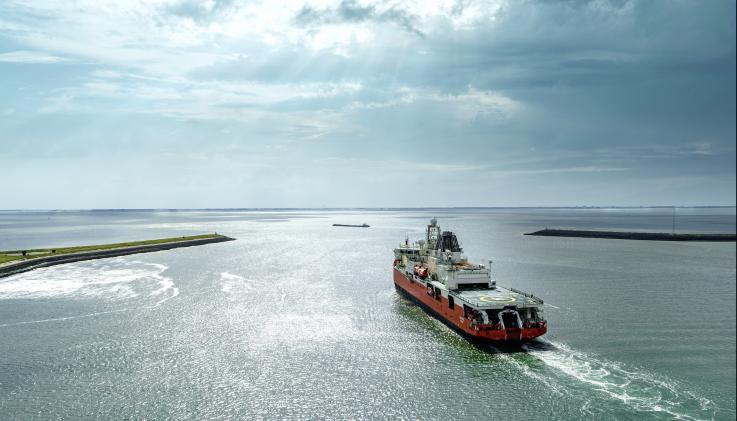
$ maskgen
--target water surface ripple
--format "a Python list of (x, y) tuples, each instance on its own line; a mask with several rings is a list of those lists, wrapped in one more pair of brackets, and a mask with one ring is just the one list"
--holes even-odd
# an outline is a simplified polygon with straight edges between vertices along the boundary
[[(436, 211), (220, 211), (0, 212), (0, 249), (120, 241), (218, 231), (238, 238), (233, 242), (49, 267), (0, 280), (0, 418), (5, 419), (484, 419), (735, 419), (735, 244), (634, 242), (611, 240), (526, 237), (521, 233), (542, 227), (661, 229), (670, 227), (670, 210), (459, 210)], [(391, 281), (391, 249), (407, 235), (421, 237), (426, 221), (435, 215), (443, 227), (457, 231), (472, 261), (494, 260), (493, 271), (498, 281), (545, 297), (550, 333), (543, 339), (518, 348), (474, 346), (396, 294)], [(734, 231), (734, 209), (710, 210), (680, 210), (684, 230)], [(334, 228), (333, 223), (370, 223), (371, 229)]]

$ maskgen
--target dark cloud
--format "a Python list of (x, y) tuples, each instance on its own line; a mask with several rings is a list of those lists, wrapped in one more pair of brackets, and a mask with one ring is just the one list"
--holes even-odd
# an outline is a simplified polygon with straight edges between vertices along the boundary
[[(488, 122), (481, 118), (457, 123), (448, 118), (448, 108), (416, 102), (389, 107), (360, 109), (352, 118), (354, 127), (363, 127), (362, 139), (389, 139), (393, 146), (411, 152), (422, 138), (422, 147), (443, 149), (449, 140), (460, 142), (473, 159), (501, 164), (511, 156), (538, 155), (545, 158), (544, 165), (587, 166), (593, 161), (608, 158), (613, 166), (631, 168), (630, 174), (673, 176), (683, 172), (697, 174), (711, 173), (734, 180), (735, 122), (735, 74), (734, 3), (724, 2), (707, 3), (696, 7), (688, 3), (660, 2), (570, 2), (512, 2), (496, 15), (494, 23), (480, 22), (472, 30), (454, 31), (449, 25), (430, 27), (425, 38), (411, 39), (409, 46), (392, 44), (380, 34), (369, 46), (356, 46), (349, 59), (324, 52), (281, 51), (278, 55), (250, 60), (227, 69), (230, 76), (244, 75), (261, 80), (329, 81), (339, 79), (361, 81), (364, 90), (348, 98), (333, 98), (278, 104), (278, 109), (339, 108), (352, 101), (375, 103), (391, 101), (399, 87), (423, 88), (450, 95), (463, 93), (472, 85), (475, 89), (501, 92), (525, 105), (525, 113), (507, 121)], [(338, 22), (360, 22), (377, 13), (373, 7), (358, 7), (353, 11), (303, 9), (300, 14), (304, 26)], [(693, 144), (715, 153), (679, 153), (694, 148)], [(466, 4), (459, 2), (453, 14), (462, 14)], [(377, 151), (387, 146), (383, 141), (375, 140)], [(569, 155), (575, 162), (562, 161)]]
[(380, 10), (374, 5), (362, 5), (354, 0), (343, 0), (337, 7), (331, 8), (320, 9), (305, 5), (295, 17), (295, 22), (299, 25), (308, 27), (326, 25), (340, 23), (359, 23), (364, 22), (391, 23), (396, 25), (409, 32), (421, 37), (425, 37), (425, 35), (418, 27), (416, 17), (394, 6), (391, 7), (386, 10)]
[(170, 4), (165, 7), (165, 12), (180, 17), (189, 18), (197, 22), (207, 22), (212, 20), (220, 13), (228, 9), (233, 6), (233, 0), (215, 0), (210, 7), (207, 7), (204, 2), (193, 0), (185, 0)]

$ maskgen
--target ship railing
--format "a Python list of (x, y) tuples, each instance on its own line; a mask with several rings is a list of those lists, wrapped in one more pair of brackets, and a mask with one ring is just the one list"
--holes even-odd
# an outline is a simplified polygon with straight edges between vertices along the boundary
[[(492, 331), (505, 330), (505, 326), (500, 323), (492, 323), (494, 322), (486, 323), (481, 323), (473, 321), (472, 323), (472, 327), (477, 327), (481, 331)], [(539, 328), (543, 328), (547, 326), (547, 321), (527, 321), (521, 324), (523, 329)], [(520, 329), (517, 326), (516, 329)]]
[(539, 302), (540, 304), (544, 304), (544, 301), (540, 298), (530, 293), (524, 292), (514, 288), (507, 288), (511, 291), (529, 298)]
[(418, 276), (412, 272), (408, 272), (408, 274), (413, 281), (421, 283), (427, 283), (426, 281)]

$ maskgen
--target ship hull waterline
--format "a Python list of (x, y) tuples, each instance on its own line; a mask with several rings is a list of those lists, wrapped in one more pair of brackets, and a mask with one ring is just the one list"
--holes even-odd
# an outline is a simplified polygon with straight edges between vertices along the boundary
[(547, 327), (533, 328), (509, 328), (502, 330), (494, 330), (473, 325), (471, 321), (464, 317), (462, 306), (457, 304), (451, 309), (447, 299), (443, 296), (435, 298), (427, 294), (425, 285), (412, 280), (400, 271), (393, 267), (393, 275), (395, 287), (399, 293), (419, 305), (424, 310), (469, 340), (482, 344), (511, 344), (528, 342), (547, 333)]

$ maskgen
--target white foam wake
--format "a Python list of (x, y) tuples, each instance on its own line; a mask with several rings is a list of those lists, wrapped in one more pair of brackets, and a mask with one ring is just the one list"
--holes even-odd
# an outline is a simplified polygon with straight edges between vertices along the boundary
[(110, 314), (129, 311), (133, 309), (127, 308), (123, 309), (113, 310), (108, 311), (98, 312), (72, 316), (60, 317), (43, 319), (0, 324), (0, 328), (4, 327), (17, 326), (32, 324), (45, 323), (52, 322), (56, 322), (79, 319), (83, 318), (87, 318)]
[[(9, 299), (34, 299), (74, 297), (101, 298), (115, 300), (132, 298), (148, 292), (148, 295), (161, 297), (160, 303), (176, 296), (179, 292), (170, 278), (161, 275), (169, 268), (165, 265), (126, 260), (122, 258), (116, 258), (68, 264), (39, 269), (9, 277), (0, 281), (0, 300)], [(158, 289), (150, 290), (158, 285)]]
[[(675, 419), (698, 419), (713, 418), (717, 408), (712, 401), (687, 390), (676, 381), (641, 370), (625, 368), (622, 364), (604, 359), (573, 349), (562, 343), (551, 343), (554, 349), (536, 349), (533, 345), (524, 347), (527, 352), (569, 379), (575, 379), (583, 388), (583, 392), (592, 389), (611, 399), (620, 402), (635, 411), (645, 413), (663, 413)], [(565, 379), (550, 375), (516, 361), (526, 375), (544, 382), (555, 394), (574, 395), (578, 392)]]
[(220, 275), (221, 291), (227, 294), (233, 293), (237, 289), (250, 290), (254, 287), (252, 286), (253, 281), (242, 276), (234, 274), (227, 272), (222, 272)]

